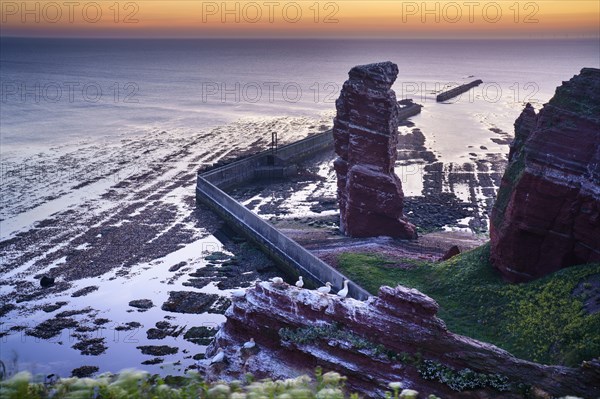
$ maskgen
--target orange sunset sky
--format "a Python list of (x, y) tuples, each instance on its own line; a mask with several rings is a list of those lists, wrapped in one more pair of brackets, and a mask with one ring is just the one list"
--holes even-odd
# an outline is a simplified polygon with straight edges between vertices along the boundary
[(412, 1), (388, 0), (363, 1), (349, 0), (327, 1), (280, 1), (276, 0), (254, 1), (167, 1), (149, 0), (127, 1), (102, 0), (92, 1), (7, 1), (1, 0), (1, 36), (67, 37), (200, 38), (322, 37), (327, 38), (498, 38), (513, 37), (536, 38), (570, 38), (587, 37), (598, 38), (600, 34), (600, 0), (485, 1)]

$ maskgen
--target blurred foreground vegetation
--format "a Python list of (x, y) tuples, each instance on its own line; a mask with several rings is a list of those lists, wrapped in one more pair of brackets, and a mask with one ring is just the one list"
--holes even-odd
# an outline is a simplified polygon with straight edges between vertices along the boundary
[[(118, 399), (164, 398), (169, 399), (277, 399), (359, 399), (358, 394), (347, 394), (344, 388), (345, 378), (334, 372), (322, 373), (318, 368), (314, 380), (307, 376), (284, 380), (268, 380), (254, 381), (249, 374), (245, 381), (220, 382), (211, 384), (204, 382), (198, 373), (192, 372), (183, 377), (168, 377), (164, 379), (158, 376), (135, 370), (125, 370), (118, 374), (105, 373), (93, 378), (66, 378), (53, 381), (37, 381), (29, 372), (21, 372), (7, 380), (0, 382), (0, 397), (4, 399)], [(416, 398), (441, 399), (434, 395), (420, 396), (416, 391), (402, 388), (401, 383), (391, 383), (387, 398), (418, 399)]]
[[(269, 380), (253, 381), (252, 376), (248, 375), (245, 381), (218, 382), (212, 384), (204, 382), (198, 373), (192, 372), (183, 377), (168, 377), (164, 379), (159, 376), (136, 370), (125, 370), (118, 374), (105, 373), (93, 378), (67, 378), (50, 381), (37, 381), (29, 372), (21, 372), (4, 381), (0, 381), (0, 398), (7, 399), (143, 399), (149, 398), (164, 399), (327, 399), (358, 399), (362, 397), (357, 394), (348, 394), (344, 388), (345, 378), (334, 371), (323, 374), (318, 368), (314, 380), (307, 376), (283, 380)], [(391, 382), (385, 397), (389, 399), (442, 399), (434, 395), (424, 395), (412, 389), (402, 389), (401, 382)], [(568, 396), (561, 399), (580, 399)]]

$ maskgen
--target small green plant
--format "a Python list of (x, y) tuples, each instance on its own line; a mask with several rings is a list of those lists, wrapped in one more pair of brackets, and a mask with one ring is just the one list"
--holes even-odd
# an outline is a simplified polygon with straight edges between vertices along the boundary
[(421, 377), (427, 380), (436, 380), (447, 385), (447, 386), (456, 391), (463, 391), (489, 387), (501, 392), (505, 392), (511, 389), (508, 379), (504, 376), (497, 374), (488, 374), (478, 373), (467, 368), (457, 371), (441, 363), (429, 360), (425, 360), (418, 368)]
[(378, 356), (384, 356), (388, 357), (395, 356), (395, 354), (387, 350), (384, 346), (376, 344), (356, 334), (346, 330), (338, 324), (311, 326), (295, 329), (282, 328), (279, 332), (280, 338), (284, 341), (301, 345), (311, 343), (317, 340), (326, 339), (330, 340), (333, 339), (350, 343), (356, 350), (369, 350)]
[[(340, 340), (351, 344), (357, 350), (370, 350), (376, 356), (384, 357), (392, 361), (396, 361), (416, 367), (423, 379), (430, 380), (436, 380), (447, 385), (453, 390), (462, 391), (488, 387), (501, 392), (510, 390), (511, 386), (505, 376), (494, 374), (486, 374), (478, 373), (467, 368), (456, 371), (450, 367), (431, 360), (424, 360), (422, 354), (418, 352), (411, 354), (405, 352), (397, 353), (380, 344), (376, 344), (366, 339), (344, 329), (338, 324), (314, 326), (295, 329), (288, 329), (284, 328), (279, 331), (280, 336), (283, 341), (299, 344), (313, 344), (320, 340)], [(315, 375), (319, 387), (323, 385), (322, 370), (318, 367)], [(397, 399), (400, 387), (399, 382), (389, 386), (393, 391), (393, 397)]]

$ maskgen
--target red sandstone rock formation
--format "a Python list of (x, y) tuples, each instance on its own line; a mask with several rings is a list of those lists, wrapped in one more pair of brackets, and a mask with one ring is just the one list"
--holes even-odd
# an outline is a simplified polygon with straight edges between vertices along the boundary
[(461, 252), (459, 247), (455, 245), (451, 246), (446, 252), (440, 259), (440, 261), (445, 261), (450, 259), (460, 254)]
[[(424, 394), (433, 393), (445, 398), (523, 398), (517, 384), (524, 383), (555, 397), (571, 394), (587, 398), (596, 398), (600, 393), (600, 367), (596, 362), (577, 369), (559, 366), (546, 366), (517, 359), (507, 352), (491, 345), (449, 332), (443, 321), (436, 317), (439, 304), (415, 289), (382, 287), (378, 296), (363, 302), (349, 298), (343, 299), (335, 295), (324, 295), (312, 290), (300, 289), (293, 286), (263, 282), (248, 290), (245, 297), (236, 297), (226, 314), (227, 321), (207, 350), (207, 360), (201, 365), (209, 380), (242, 379), (245, 373), (251, 373), (257, 378), (290, 378), (305, 374), (312, 374), (318, 365), (326, 371), (336, 371), (348, 377), (349, 389), (363, 393), (367, 398), (381, 397), (389, 382), (400, 381), (407, 388), (415, 389)], [(226, 359), (224, 363), (210, 365), (210, 359), (220, 347), (224, 350)], [(252, 337), (256, 342), (256, 347), (250, 352), (241, 346)], [(441, 382), (436, 376), (436, 370), (445, 370), (446, 383)], [(463, 376), (456, 379), (450, 378), (449, 369)], [(482, 387), (476, 381), (487, 381)]]
[(554, 96), (537, 115), (529, 103), (515, 123), (515, 138), (509, 154), (509, 164), (503, 178), (492, 213), (490, 225), (492, 263), (508, 281), (515, 282), (528, 281), (572, 265), (600, 261), (600, 69), (584, 68), (581, 73), (558, 87)]
[(339, 155), (334, 164), (338, 180), (338, 198), (340, 209), (340, 228), (346, 235), (354, 237), (387, 236), (412, 239), (416, 237), (415, 227), (406, 220), (403, 214), (403, 193), (400, 180), (393, 172), (397, 154), (399, 107), (395, 94), (391, 87), (398, 75), (398, 66), (390, 62), (385, 62), (353, 67), (349, 73), (349, 79), (344, 83), (340, 96), (336, 102), (337, 114), (334, 123), (335, 152)]

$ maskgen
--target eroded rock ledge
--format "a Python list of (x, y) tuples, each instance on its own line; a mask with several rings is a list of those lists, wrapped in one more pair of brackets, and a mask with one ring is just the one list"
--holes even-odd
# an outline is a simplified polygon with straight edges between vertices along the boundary
[(558, 87), (554, 96), (537, 115), (531, 104), (527, 105), (515, 123), (515, 139), (511, 146), (508, 166), (501, 183), (490, 221), (491, 257), (493, 264), (507, 280), (514, 282), (529, 281), (568, 266), (600, 261), (600, 69), (584, 68), (581, 73)]
[[(382, 287), (378, 296), (363, 302), (281, 284), (262, 282), (247, 291), (246, 296), (235, 298), (227, 313), (227, 321), (207, 350), (207, 359), (215, 355), (220, 347), (225, 353), (225, 362), (210, 365), (210, 360), (205, 361), (201, 366), (209, 379), (238, 379), (250, 372), (258, 378), (287, 378), (313, 373), (317, 365), (328, 371), (333, 370), (347, 376), (349, 388), (370, 397), (381, 397), (389, 382), (402, 381), (405, 387), (449, 398), (521, 398), (527, 389), (559, 396), (570, 394), (590, 398), (600, 396), (600, 367), (597, 362), (590, 362), (577, 369), (558, 366), (546, 366), (521, 360), (494, 346), (449, 332), (443, 321), (436, 316), (438, 305), (434, 300), (414, 289)], [(257, 344), (255, 348), (245, 350), (241, 345), (253, 337)]]

